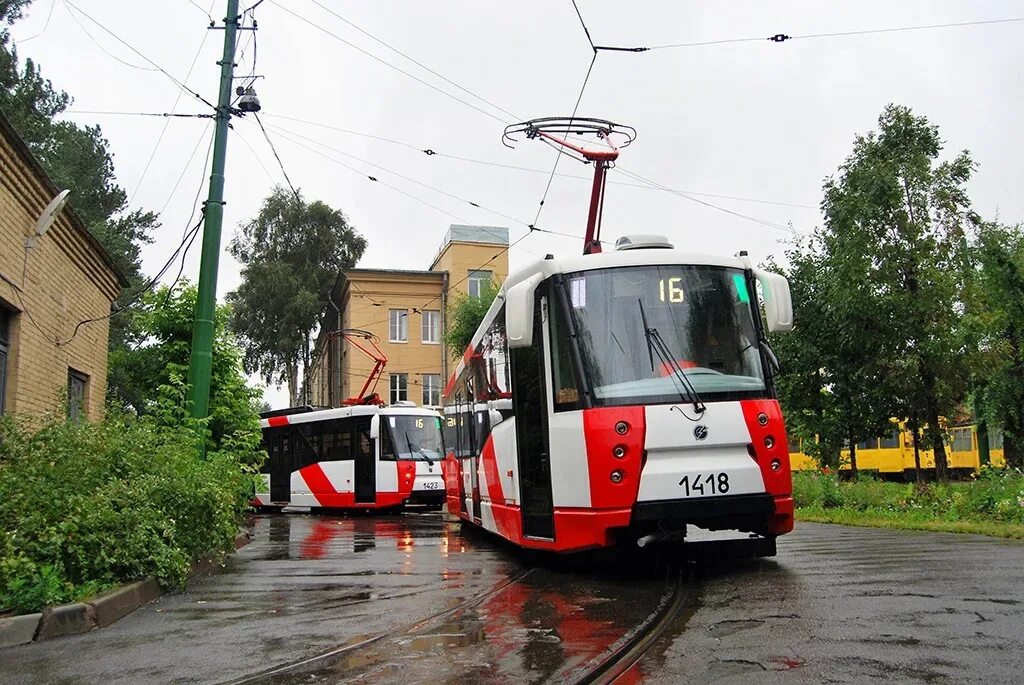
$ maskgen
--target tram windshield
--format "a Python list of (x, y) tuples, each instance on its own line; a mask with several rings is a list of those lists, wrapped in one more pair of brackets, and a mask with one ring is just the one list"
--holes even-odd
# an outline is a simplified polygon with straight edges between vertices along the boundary
[(417, 460), (432, 462), (441, 460), (444, 456), (441, 429), (441, 421), (439, 417), (420, 415), (385, 415), (380, 418), (387, 429), (383, 432), (385, 437), (382, 447), (382, 459)]
[[(754, 320), (756, 300), (748, 287), (743, 270), (703, 265), (660, 265), (603, 269), (565, 274), (563, 295), (566, 307), (557, 298), (549, 305), (552, 323), (551, 337), (555, 404), (558, 409), (573, 408), (580, 400), (572, 358), (572, 339), (564, 316), (567, 307), (575, 327), (580, 358), (596, 406), (665, 403), (688, 401), (681, 373), (703, 401), (720, 401), (764, 396), (766, 386)], [(660, 338), (662, 352), (658, 351), (651, 338)]]

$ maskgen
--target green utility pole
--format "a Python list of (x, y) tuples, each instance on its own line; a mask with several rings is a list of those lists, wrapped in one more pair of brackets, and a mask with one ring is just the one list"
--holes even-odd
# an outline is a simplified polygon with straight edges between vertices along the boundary
[(235, 49), (239, 18), (238, 11), (239, 0), (227, 0), (223, 56), (220, 62), (221, 75), (216, 118), (216, 124), (209, 192), (205, 210), (198, 291), (189, 373), (191, 414), (195, 418), (205, 418), (208, 414), (212, 365), (212, 352), (215, 324), (216, 292), (223, 213), (224, 171), (232, 92)]

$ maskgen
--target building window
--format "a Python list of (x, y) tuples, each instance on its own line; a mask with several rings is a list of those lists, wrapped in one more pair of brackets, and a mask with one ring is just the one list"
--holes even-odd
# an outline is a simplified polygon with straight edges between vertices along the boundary
[(422, 404), (425, 406), (440, 406), (441, 388), (441, 378), (440, 374), (422, 374), (422, 389), (423, 393)]
[(394, 404), (400, 401), (406, 401), (408, 398), (408, 373), (390, 374), (390, 403)]
[(6, 392), (7, 367), (10, 345), (10, 324), (13, 317), (10, 311), (0, 306), (0, 414), (4, 413), (4, 400)]
[(68, 417), (73, 420), (84, 417), (87, 383), (88, 385), (88, 376), (79, 372), (69, 368), (67, 380), (67, 389)]
[(470, 270), (468, 280), (468, 292), (470, 297), (480, 297), (482, 293), (489, 285), (491, 280), (492, 272), (483, 270)]
[(408, 314), (407, 310), (394, 310), (389, 310), (389, 338), (390, 342), (407, 342), (408, 338)]
[(440, 343), (440, 311), (435, 311), (427, 310), (422, 312), (422, 324), (421, 328), (422, 342), (427, 343)]

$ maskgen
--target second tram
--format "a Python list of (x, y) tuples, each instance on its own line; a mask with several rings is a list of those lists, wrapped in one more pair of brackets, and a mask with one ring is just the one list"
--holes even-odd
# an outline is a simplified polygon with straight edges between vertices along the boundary
[(382, 509), (412, 503), (441, 505), (444, 500), (444, 486), (440, 462), (444, 454), (439, 413), (406, 402), (388, 406), (353, 406), (326, 409), (300, 408), (264, 413), (261, 418), (263, 442), (269, 456), (262, 470), (264, 487), (256, 493), (254, 505), (262, 507), (306, 506), (316, 508), (349, 509)]
[(793, 324), (789, 285), (782, 276), (756, 270), (744, 253), (733, 259), (680, 252), (657, 235), (621, 238), (614, 251), (559, 259), (547, 257), (508, 277), (444, 391), (444, 412), (447, 455), (444, 461), (448, 512), (524, 547), (569, 552), (630, 542), (640, 545), (683, 538), (688, 525), (754, 534), (762, 554), (774, 554), (774, 538), (793, 528), (792, 485), (785, 427), (772, 382), (778, 365), (767, 341), (767, 331), (788, 331)]

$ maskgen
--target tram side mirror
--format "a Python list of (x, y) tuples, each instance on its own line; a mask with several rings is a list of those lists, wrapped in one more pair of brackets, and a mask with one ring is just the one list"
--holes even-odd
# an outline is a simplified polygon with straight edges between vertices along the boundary
[(369, 433), (370, 439), (375, 441), (379, 439), (380, 433), (380, 415), (375, 415), (371, 417), (370, 426), (370, 431)]
[(490, 428), (502, 422), (503, 418), (499, 410), (493, 409), (488, 410), (488, 417)]
[(786, 278), (778, 274), (757, 270), (753, 271), (761, 287), (767, 326), (769, 332), (787, 332), (793, 329), (793, 309), (790, 288)]
[(534, 321), (534, 298), (537, 287), (542, 279), (541, 274), (535, 274), (529, 278), (509, 288), (505, 294), (505, 304), (506, 330), (509, 348), (523, 348), (530, 347), (533, 343)]

